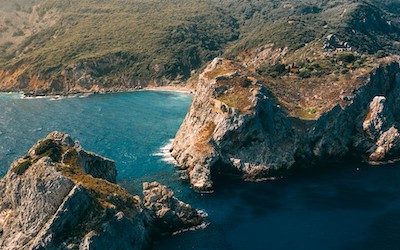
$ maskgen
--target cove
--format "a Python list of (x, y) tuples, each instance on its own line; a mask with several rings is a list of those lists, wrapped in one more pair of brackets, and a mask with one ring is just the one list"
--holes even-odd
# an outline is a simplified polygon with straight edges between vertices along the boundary
[(93, 95), (86, 98), (42, 99), (21, 99), (19, 95), (0, 95), (0, 172), (3, 176), (13, 160), (23, 155), (35, 142), (54, 130), (59, 130), (69, 134), (80, 141), (84, 148), (115, 160), (118, 171), (118, 182), (134, 194), (140, 192), (141, 182), (156, 180), (173, 188), (177, 197), (207, 212), (210, 224), (206, 229), (163, 238), (155, 244), (156, 249), (398, 249), (400, 241), (400, 165), (394, 164), (389, 166), (373, 167), (355, 163), (348, 163), (329, 168), (323, 165), (318, 169), (300, 174), (295, 174), (273, 182), (255, 183), (245, 183), (220, 177), (216, 182), (214, 194), (202, 196), (191, 191), (187, 183), (181, 182), (173, 166), (163, 160), (161, 150), (174, 136), (185, 116), (191, 101), (191, 96), (179, 93), (142, 91), (131, 93), (119, 93), (103, 95)]

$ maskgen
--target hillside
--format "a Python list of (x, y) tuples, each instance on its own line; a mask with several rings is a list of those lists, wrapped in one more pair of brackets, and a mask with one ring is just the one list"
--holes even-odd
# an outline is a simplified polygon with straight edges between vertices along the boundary
[[(270, 0), (266, 1), (210, 0), (200, 1), (186, 0), (156, 1), (128, 0), (97, 1), (91, 0), (73, 1), (47, 0), (16, 0), (12, 2), (0, 0), (0, 90), (20, 90), (47, 94), (128, 89), (151, 84), (160, 85), (181, 83), (218, 55), (238, 61), (262, 75), (279, 79), (290, 73), (286, 71), (291, 64), (300, 70), (291, 73), (300, 74), (300, 78), (319, 77), (333, 73), (341, 75), (348, 73), (341, 65), (332, 67), (331, 62), (340, 56), (335, 47), (324, 48), (327, 35), (334, 34), (340, 48), (354, 55), (357, 60), (350, 60), (346, 65), (352, 63), (349, 70), (369, 67), (370, 57), (380, 57), (397, 52), (400, 46), (398, 1), (368, 1), (346, 0), (325, 1), (307, 0), (286, 1)], [(318, 68), (309, 65), (312, 58), (319, 58)]]

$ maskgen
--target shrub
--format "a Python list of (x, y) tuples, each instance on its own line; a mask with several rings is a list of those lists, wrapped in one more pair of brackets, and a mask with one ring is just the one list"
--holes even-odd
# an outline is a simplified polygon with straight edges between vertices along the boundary
[(15, 37), (20, 36), (24, 36), (25, 34), (22, 30), (18, 30), (14, 32), (13, 32), (12, 36)]
[(349, 73), (349, 69), (346, 68), (346, 69), (341, 70), (341, 74), (345, 74)]
[(299, 73), (299, 76), (302, 78), (307, 78), (311, 77), (311, 73), (310, 70), (306, 69), (301, 69)]
[(24, 174), (27, 169), (32, 165), (32, 162), (30, 160), (26, 160), (22, 162), (15, 166), (12, 170), (15, 174), (20, 175)]
[(46, 139), (39, 144), (35, 150), (35, 154), (40, 157), (39, 158), (39, 159), (46, 156), (50, 157), (54, 162), (56, 162), (60, 161), (62, 149), (61, 148), (57, 143), (50, 139)]
[(376, 57), (381, 58), (382, 58), (388, 55), (384, 50), (378, 50), (376, 53)]
[(344, 54), (339, 54), (338, 56), (338, 60), (343, 62), (346, 63), (351, 63), (357, 60), (357, 58), (354, 54), (350, 53), (342, 53)]
[(257, 72), (262, 75), (268, 75), (274, 78), (285, 75), (289, 72), (288, 71), (285, 64), (278, 63), (273, 65), (258, 69)]

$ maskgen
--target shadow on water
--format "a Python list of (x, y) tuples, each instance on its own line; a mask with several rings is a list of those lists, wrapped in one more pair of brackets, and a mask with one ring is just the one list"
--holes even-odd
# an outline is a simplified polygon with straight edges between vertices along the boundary
[(369, 232), (366, 236), (366, 240), (357, 246), (348, 248), (348, 250), (375, 250), (379, 249), (392, 250), (396, 250), (400, 249), (400, 219), (400, 209), (394, 209), (396, 210), (391, 210), (375, 218), (370, 225)]
[[(174, 236), (163, 242), (163, 247), (157, 246), (156, 249), (165, 249), (177, 245), (179, 249), (191, 248), (202, 249), (244, 249), (251, 246), (261, 250), (267, 241), (271, 249), (292, 249), (297, 246), (301, 249), (345, 249), (351, 246), (357, 246), (349, 249), (399, 249), (400, 241), (398, 237), (400, 229), (399, 217), (400, 213), (400, 164), (375, 167), (359, 163), (348, 162), (346, 163), (294, 172), (277, 181), (258, 183), (249, 183), (223, 175), (213, 176), (215, 184), (215, 194), (200, 196), (192, 200), (192, 205), (206, 209), (209, 214), (210, 226), (204, 230), (185, 235)], [(206, 240), (208, 244), (199, 243), (197, 236)], [(191, 240), (196, 240), (188, 245), (183, 243)], [(285, 241), (282, 237), (289, 237), (291, 241)], [(219, 235), (219, 237), (205, 237), (209, 235)], [(240, 231), (240, 237), (235, 237)], [(312, 242), (310, 237), (315, 238)]]
[[(184, 201), (190, 203), (195, 207), (205, 209), (209, 214), (208, 220), (211, 224), (204, 230), (165, 238), (154, 248), (159, 249), (187, 249), (191, 248), (200, 249), (247, 249), (252, 246), (256, 249), (263, 249), (267, 241), (271, 249), (292, 249), (297, 246), (301, 249), (345, 249), (351, 246), (358, 246), (350, 249), (400, 249), (391, 247), (400, 245), (397, 238), (400, 225), (396, 220), (400, 214), (400, 164), (394, 164), (387, 166), (374, 167), (359, 163), (348, 162), (341, 164), (321, 166), (316, 168), (293, 172), (275, 181), (258, 183), (244, 182), (226, 175), (213, 175), (215, 193), (202, 196), (189, 190), (184, 197)], [(290, 241), (282, 240), (286, 237), (290, 237)], [(386, 213), (389, 208), (395, 209)]]
[(373, 210), (382, 207), (387, 201), (396, 197), (393, 193), (385, 190), (371, 190), (370, 188), (363, 186), (357, 186), (350, 184), (341, 183), (333, 186), (303, 187), (301, 190), (305, 204), (309, 209), (318, 210), (356, 210), (360, 211), (365, 210)]

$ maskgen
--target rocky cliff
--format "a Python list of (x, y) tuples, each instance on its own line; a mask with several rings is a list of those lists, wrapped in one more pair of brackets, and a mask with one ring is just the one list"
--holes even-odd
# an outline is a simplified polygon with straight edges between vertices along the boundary
[(222, 173), (242, 176), (246, 180), (262, 180), (281, 176), (283, 172), (298, 167), (310, 167), (321, 162), (335, 162), (348, 157), (367, 161), (374, 164), (395, 161), (400, 157), (400, 139), (398, 130), (400, 99), (400, 70), (398, 62), (394, 61), (377, 67), (370, 74), (354, 77), (360, 82), (351, 94), (338, 100), (336, 105), (312, 120), (304, 120), (298, 117), (290, 116), (290, 112), (273, 95), (251, 72), (233, 67), (231, 62), (217, 57), (204, 71), (200, 76), (192, 105), (175, 139), (171, 151), (181, 169), (185, 169), (190, 179), (191, 185), (197, 190), (203, 192), (212, 190), (212, 173)]
[[(167, 224), (169, 229), (177, 230), (202, 224), (203, 218), (196, 210), (173, 197), (173, 192), (165, 187), (157, 183), (150, 184), (154, 189), (145, 188), (144, 196), (145, 203), (137, 196), (133, 196), (115, 183), (116, 177), (116, 171), (114, 162), (98, 155), (86, 151), (68, 135), (58, 132), (53, 132), (33, 146), (25, 156), (13, 162), (7, 174), (0, 182), (0, 249), (145, 249), (151, 247), (151, 237), (156, 233), (171, 232), (165, 229)], [(160, 215), (168, 211), (168, 217), (163, 217), (164, 228), (159, 228)]]

